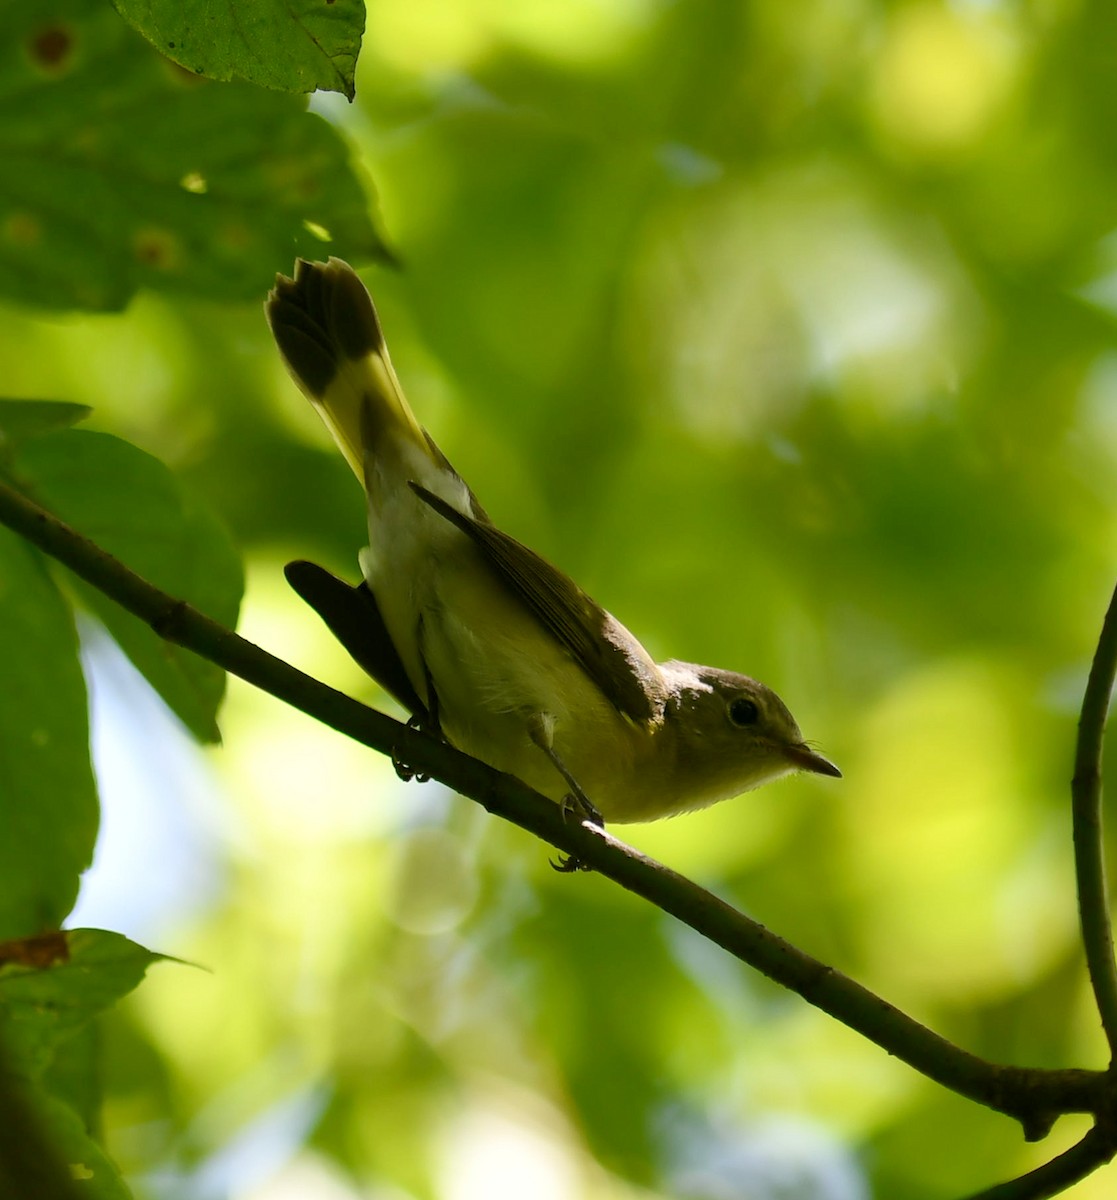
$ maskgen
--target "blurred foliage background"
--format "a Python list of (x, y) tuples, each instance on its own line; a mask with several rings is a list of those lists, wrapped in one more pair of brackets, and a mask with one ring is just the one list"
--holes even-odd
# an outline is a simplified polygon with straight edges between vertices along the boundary
[[(1077, 705), (1115, 568), (1117, 438), (1117, 10), (1103, 0), (824, 0), (709, 4), (694, 0), (374, 0), (356, 73), (356, 103), (321, 93), (291, 121), (327, 123), (345, 139), (397, 265), (365, 271), (411, 403), (497, 522), (568, 571), (662, 656), (715, 662), (775, 686), (846, 779), (787, 781), (703, 813), (624, 833), (634, 842), (977, 1053), (1022, 1065), (1105, 1065), (1077, 937), (1067, 792)], [(108, 1145), (141, 1200), (501, 1200), (923, 1199), (956, 1197), (1038, 1164), (1083, 1132), (1066, 1119), (1043, 1146), (1025, 1146), (1014, 1124), (943, 1091), (600, 878), (555, 876), (543, 847), (434, 785), (401, 785), (388, 764), (232, 680), (217, 750), (198, 751), (92, 623), (83, 631), (104, 815), (101, 842), (72, 922), (107, 927), (209, 969), (163, 964), (101, 1027)], [(242, 633), (333, 684), (385, 703), (282, 583), (284, 560), (310, 556), (353, 578), (365, 528), (359, 489), (281, 368), (260, 312), (267, 277), (302, 253), (335, 253), (366, 265), (382, 249), (348, 199), (335, 225), (312, 216), (305, 239), (254, 244), (252, 269), (233, 287), (219, 238), (164, 255), (148, 238), (105, 256), (143, 269), (93, 301), (124, 312), (61, 316), (12, 302), (0, 327), (5, 392), (91, 404), (92, 422), (159, 456), (225, 521), (248, 564)], [(278, 139), (229, 148), (229, 187), (248, 230), (279, 176), (257, 173)], [(231, 125), (216, 119), (175, 140), (174, 172)], [(64, 271), (29, 297), (40, 306), (71, 308)], [(1078, 1200), (1110, 1195), (1112, 1167), (1066, 1193)]]

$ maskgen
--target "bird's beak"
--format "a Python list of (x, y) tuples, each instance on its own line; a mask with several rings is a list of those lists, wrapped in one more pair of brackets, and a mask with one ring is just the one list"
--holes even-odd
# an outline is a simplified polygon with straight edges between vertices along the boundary
[(842, 773), (838, 767), (822, 755), (803, 743), (788, 747), (786, 752), (788, 758), (795, 768), (817, 774), (838, 778), (842, 777)]

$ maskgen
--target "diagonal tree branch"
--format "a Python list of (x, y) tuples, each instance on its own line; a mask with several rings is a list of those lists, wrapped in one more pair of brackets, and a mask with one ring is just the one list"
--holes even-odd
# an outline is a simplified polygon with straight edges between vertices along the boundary
[(110, 555), (10, 487), (0, 482), (0, 520), (152, 627), (163, 638), (188, 649), (359, 742), (404, 761), (564, 851), (653, 904), (947, 1088), (1019, 1120), (1030, 1140), (1044, 1136), (1059, 1113), (1075, 1111), (1100, 1112), (1106, 1102), (1107, 1075), (1096, 1071), (1033, 1069), (993, 1064), (954, 1045), (853, 980), (803, 952), (704, 889), (589, 824), (569, 824), (558, 806), (517, 781), (320, 683), (143, 580)]
[(1093, 1126), (1081, 1140), (1050, 1161), (1024, 1175), (972, 1195), (966, 1200), (1044, 1200), (1059, 1194), (1112, 1159), (1117, 1149), (1112, 1138), (1105, 1136), (1101, 1126)]
[(1090, 978), (1113, 1063), (1117, 1055), (1117, 979), (1106, 876), (1101, 808), (1102, 743), (1117, 666), (1117, 589), (1107, 610), (1086, 686), (1078, 729), (1074, 775), (1072, 782), (1072, 823), (1080, 922)]

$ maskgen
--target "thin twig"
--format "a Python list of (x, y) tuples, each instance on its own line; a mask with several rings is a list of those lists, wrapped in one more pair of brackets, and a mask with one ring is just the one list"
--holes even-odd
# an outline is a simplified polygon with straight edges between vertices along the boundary
[(1117, 1148), (1111, 1138), (1107, 1138), (1099, 1127), (1095, 1125), (1080, 1141), (1058, 1156), (1027, 1174), (969, 1196), (965, 1200), (1041, 1200), (1058, 1195), (1074, 1183), (1084, 1178), (1113, 1158)]
[(0, 482), (0, 523), (19, 533), (155, 629), (160, 636), (190, 650), (364, 745), (398, 758), (539, 837), (654, 904), (940, 1084), (1021, 1121), (1027, 1138), (1043, 1137), (1060, 1112), (1099, 1111), (1104, 1102), (1105, 1074), (1096, 1071), (1032, 1069), (992, 1064), (954, 1045), (851, 979), (801, 951), (697, 885), (588, 824), (578, 825), (565, 819), (560, 807), (519, 782), (326, 686), (144, 581), (100, 548), (14, 490)]
[(1080, 922), (1089, 973), (1100, 1016), (1110, 1049), (1111, 1063), (1117, 1058), (1117, 980), (1107, 884), (1101, 810), (1102, 742), (1117, 665), (1117, 589), (1107, 610), (1088, 678), (1079, 721), (1072, 791), (1073, 839)]

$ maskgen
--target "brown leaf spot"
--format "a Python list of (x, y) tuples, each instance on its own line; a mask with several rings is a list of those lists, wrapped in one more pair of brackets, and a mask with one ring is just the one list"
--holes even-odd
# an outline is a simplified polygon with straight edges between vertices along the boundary
[(148, 227), (137, 232), (133, 239), (133, 251), (137, 259), (142, 265), (162, 271), (177, 269), (181, 261), (181, 248), (177, 237), (169, 231), (152, 227)]
[(0, 966), (14, 963), (35, 969), (44, 969), (57, 962), (69, 960), (69, 947), (66, 933), (62, 931), (52, 931), (30, 937), (0, 942)]
[(245, 225), (239, 222), (231, 221), (221, 226), (217, 231), (216, 236), (219, 243), (222, 247), (235, 253), (241, 254), (254, 244), (255, 238), (253, 232)]
[(33, 62), (49, 74), (59, 75), (65, 72), (72, 63), (74, 44), (74, 37), (70, 30), (62, 24), (53, 24), (42, 28), (29, 39), (27, 46), (28, 53)]

